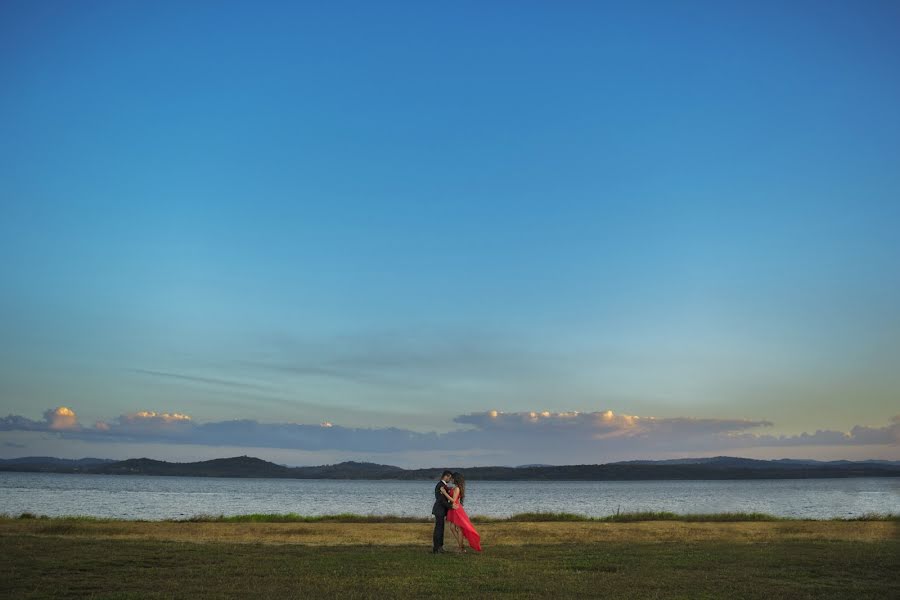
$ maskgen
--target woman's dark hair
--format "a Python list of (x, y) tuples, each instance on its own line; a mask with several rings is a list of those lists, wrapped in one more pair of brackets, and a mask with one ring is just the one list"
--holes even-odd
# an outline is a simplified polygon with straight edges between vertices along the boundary
[(458, 500), (460, 504), (463, 504), (465, 496), (465, 489), (466, 487), (465, 480), (462, 474), (458, 472), (454, 472), (452, 475), (453, 480), (460, 491), (459, 498)]

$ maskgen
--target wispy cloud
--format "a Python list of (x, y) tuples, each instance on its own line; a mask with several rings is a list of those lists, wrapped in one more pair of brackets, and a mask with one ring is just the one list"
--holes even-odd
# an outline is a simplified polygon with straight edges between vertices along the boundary
[(242, 389), (267, 390), (267, 386), (225, 379), (201, 376), (165, 371), (137, 368), (133, 368), (128, 371), (145, 375), (162, 378), (198, 383)]
[(398, 388), (437, 388), (460, 381), (516, 381), (538, 378), (552, 373), (558, 375), (564, 361), (549, 353), (530, 349), (534, 345), (507, 333), (453, 330), (444, 332), (429, 330), (400, 330), (339, 335), (317, 339), (279, 334), (264, 337), (256, 341), (264, 350), (251, 359), (239, 361), (242, 366), (302, 377), (326, 377), (359, 384)]
[(393, 376), (387, 374), (337, 366), (309, 364), (272, 360), (270, 361), (240, 361), (242, 366), (264, 370), (275, 371), (283, 375), (302, 377), (323, 377), (345, 381), (357, 384), (420, 389), (426, 385)]

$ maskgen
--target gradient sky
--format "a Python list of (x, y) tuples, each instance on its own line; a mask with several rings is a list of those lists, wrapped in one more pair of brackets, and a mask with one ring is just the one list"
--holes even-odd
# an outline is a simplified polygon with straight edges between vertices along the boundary
[[(900, 6), (895, 2), (648, 2), (644, 3), (468, 2), (6, 2), (0, 10), (0, 415), (12, 415), (0, 432), (0, 458), (30, 454), (180, 457), (228, 455), (227, 440), (181, 443), (170, 436), (122, 437), (102, 442), (40, 418), (47, 408), (71, 407), (83, 429), (146, 411), (189, 414), (194, 423), (253, 421), (443, 433), (482, 427), (479, 416), (492, 409), (524, 416), (533, 411), (594, 413), (585, 438), (602, 439), (592, 423), (627, 423), (599, 415), (633, 415), (711, 424), (710, 435), (746, 435), (737, 419), (764, 437), (879, 429), (881, 443), (800, 445), (757, 442), (736, 446), (681, 443), (678, 436), (657, 447), (637, 444), (568, 447), (564, 436), (538, 437), (533, 457), (458, 434), (468, 462), (602, 462), (607, 459), (709, 454), (900, 459), (900, 358)], [(282, 444), (263, 451), (248, 441), (240, 452), (297, 464), (351, 458), (399, 464), (439, 463), (452, 444), (442, 436), (440, 453), (423, 458), (420, 447)]]

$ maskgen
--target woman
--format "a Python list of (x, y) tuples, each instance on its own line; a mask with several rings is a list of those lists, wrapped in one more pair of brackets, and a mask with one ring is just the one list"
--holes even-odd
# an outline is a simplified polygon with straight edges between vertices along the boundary
[(450, 524), (451, 530), (457, 541), (461, 552), (465, 552), (464, 539), (468, 541), (470, 546), (477, 551), (481, 551), (480, 536), (472, 524), (463, 507), (465, 496), (465, 480), (461, 473), (453, 472), (452, 477), (455, 486), (450, 495), (443, 488), (441, 492), (453, 503), (453, 507), (447, 511), (446, 521)]

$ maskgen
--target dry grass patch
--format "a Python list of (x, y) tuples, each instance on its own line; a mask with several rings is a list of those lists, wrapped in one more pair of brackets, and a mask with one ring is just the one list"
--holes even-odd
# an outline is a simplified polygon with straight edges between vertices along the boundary
[[(357, 523), (323, 522), (271, 523), (259, 522), (159, 522), (104, 521), (53, 519), (0, 519), (0, 536), (27, 535), (100, 539), (144, 540), (205, 543), (210, 542), (272, 544), (297, 544), (321, 546), (366, 545), (398, 546), (403, 545), (430, 545), (432, 527), (429, 523)], [(649, 521), (630, 523), (586, 522), (506, 522), (484, 523), (478, 525), (485, 546), (519, 546), (533, 544), (584, 544), (622, 542), (698, 542), (717, 541), (741, 543), (800, 540), (875, 542), (900, 538), (900, 524), (896, 521), (840, 521), (702, 522)]]

